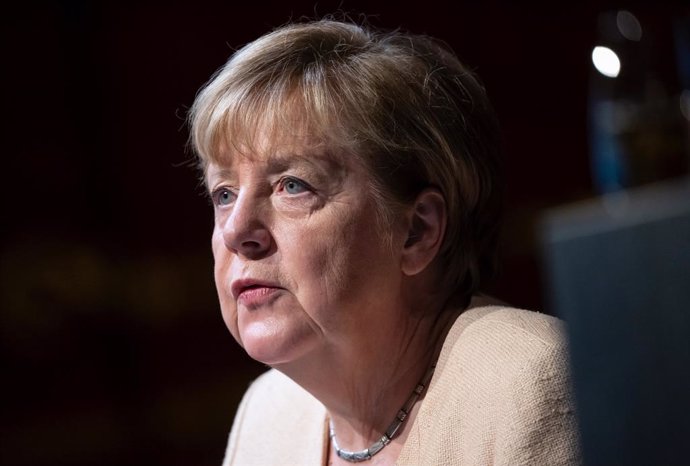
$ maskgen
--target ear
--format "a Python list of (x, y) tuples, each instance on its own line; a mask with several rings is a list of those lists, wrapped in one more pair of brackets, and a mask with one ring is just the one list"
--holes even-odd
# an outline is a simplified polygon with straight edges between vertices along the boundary
[(409, 276), (421, 273), (435, 258), (442, 243), (446, 227), (447, 218), (445, 198), (437, 188), (426, 188), (418, 195), (408, 211), (408, 236), (402, 251), (402, 272)]

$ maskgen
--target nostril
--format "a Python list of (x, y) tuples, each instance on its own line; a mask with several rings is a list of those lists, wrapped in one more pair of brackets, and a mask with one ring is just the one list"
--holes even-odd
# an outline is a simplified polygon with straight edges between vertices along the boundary
[(240, 254), (252, 259), (259, 258), (266, 254), (270, 251), (272, 242), (270, 233), (264, 228), (257, 228), (249, 231), (245, 231), (242, 238), (235, 242), (236, 246), (234, 249)]
[(247, 240), (249, 241), (245, 241), (242, 243), (242, 247), (250, 249), (257, 249), (261, 248), (261, 244), (257, 241), (251, 240)]

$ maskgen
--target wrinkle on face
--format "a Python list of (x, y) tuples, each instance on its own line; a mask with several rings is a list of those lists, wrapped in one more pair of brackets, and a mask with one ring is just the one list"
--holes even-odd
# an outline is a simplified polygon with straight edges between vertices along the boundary
[[(387, 288), (380, 284), (392, 276), (390, 251), (386, 248), (377, 228), (375, 204), (368, 172), (351, 157), (311, 145), (303, 146), (293, 140), (286, 145), (269, 144), (275, 151), (268, 153), (226, 155), (223, 164), (210, 163), (206, 179), (210, 190), (226, 185), (236, 189), (238, 202), (242, 202), (247, 215), (255, 211), (257, 224), (269, 231), (276, 251), (257, 260), (250, 260), (229, 250), (224, 242), (222, 230), (231, 218), (232, 207), (217, 208), (213, 243), (216, 283), (226, 324), (239, 343), (253, 356), (268, 364), (284, 363), (318, 345), (331, 345), (352, 339), (362, 321), (361, 316), (382, 305), (378, 300), (379, 290)], [(269, 310), (243, 310), (229, 293), (231, 280), (252, 274), (277, 280), (286, 291)], [(275, 191), (275, 183), (284, 175), (301, 178), (314, 188), (315, 194), (289, 195)]]

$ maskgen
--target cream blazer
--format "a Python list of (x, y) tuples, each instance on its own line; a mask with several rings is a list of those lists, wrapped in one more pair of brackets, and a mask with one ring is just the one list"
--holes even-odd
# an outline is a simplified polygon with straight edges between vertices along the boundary
[[(571, 395), (566, 344), (562, 324), (558, 319), (538, 313), (495, 305), (483, 305), (473, 299), (473, 305), (459, 316), (446, 338), (432, 379), (396, 464), (400, 466), (413, 465), (567, 465), (580, 463), (576, 420)], [(231, 431), (223, 465), (286, 465), (323, 466), (327, 462), (328, 435), (327, 414), (324, 406), (290, 379), (276, 370), (270, 370), (251, 384), (240, 405)]]

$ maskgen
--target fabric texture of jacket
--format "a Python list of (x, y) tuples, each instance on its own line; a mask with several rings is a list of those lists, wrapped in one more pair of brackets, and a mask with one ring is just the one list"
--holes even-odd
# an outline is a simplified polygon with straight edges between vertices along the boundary
[[(497, 305), (486, 305), (473, 300), (473, 304), (458, 317), (445, 339), (434, 374), (398, 459), (396, 465), (567, 465), (580, 463), (576, 420), (571, 392), (566, 345), (562, 321), (543, 314)], [(238, 409), (229, 440), (223, 466), (240, 465), (323, 465), (327, 463), (329, 445), (327, 412), (322, 404), (285, 375), (271, 369), (251, 384)]]

